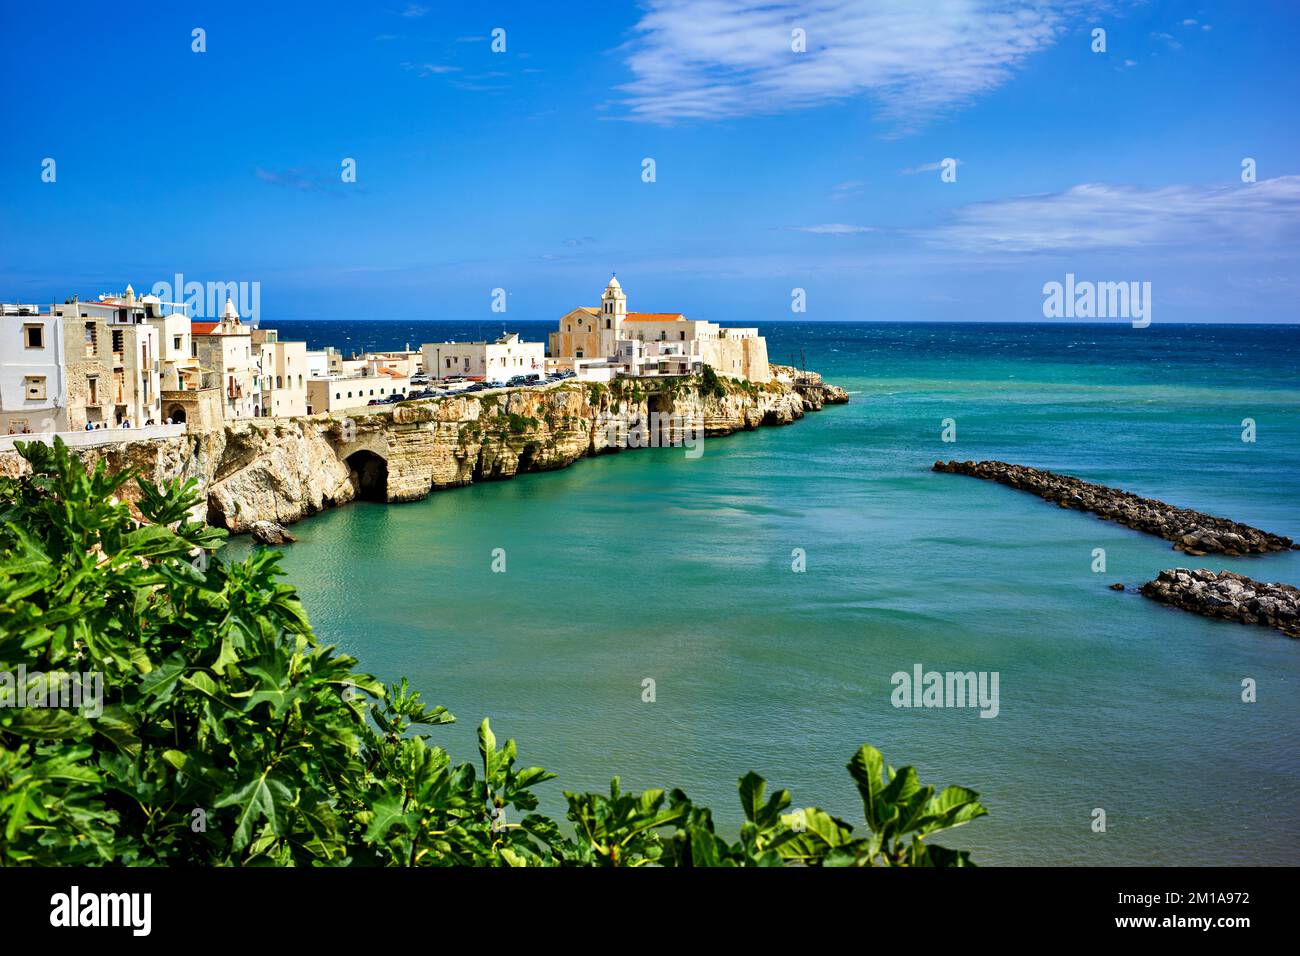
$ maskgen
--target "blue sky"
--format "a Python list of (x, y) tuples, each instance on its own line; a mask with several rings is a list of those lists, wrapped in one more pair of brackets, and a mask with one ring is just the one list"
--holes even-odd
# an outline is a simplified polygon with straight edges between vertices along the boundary
[[(5, 148), (0, 156), (0, 300), (53, 301), (171, 279), (260, 282), (262, 318), (491, 318), (491, 289), (506, 288), (511, 317), (546, 320), (596, 300), (611, 270), (617, 270), (632, 308), (756, 325), (792, 319), (1042, 320), (1043, 284), (1072, 272), (1082, 280), (1151, 282), (1154, 321), (1297, 321), (1300, 238), (1299, 88), (1300, 3), (1090, 3), (1079, 0), (819, 0), (815, 3), (656, 0), (640, 3), (147, 3), (3, 4)], [(806, 289), (807, 313), (791, 314), (791, 289)], [(942, 182), (937, 162), (958, 159), (956, 182)], [(1241, 182), (1242, 158), (1257, 161), (1257, 182)], [(340, 181), (343, 159), (356, 159), (357, 182)], [(206, 53), (191, 51), (193, 28), (206, 30)], [(792, 29), (806, 31), (807, 52), (791, 51)], [(1095, 27), (1106, 29), (1106, 53), (1091, 51)], [(56, 182), (41, 182), (44, 158), (56, 160)], [(505, 29), (506, 52), (490, 50), (493, 29)], [(655, 159), (656, 182), (641, 181), (645, 157)]]

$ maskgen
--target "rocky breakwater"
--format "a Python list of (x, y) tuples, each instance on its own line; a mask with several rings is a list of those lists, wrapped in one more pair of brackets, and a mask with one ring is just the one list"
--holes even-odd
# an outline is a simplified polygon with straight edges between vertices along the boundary
[(1258, 582), (1248, 577), (1224, 570), (1217, 573), (1204, 569), (1193, 570), (1177, 568), (1160, 572), (1157, 578), (1142, 585), (1140, 592), (1146, 597), (1209, 617), (1276, 628), (1292, 638), (1300, 638), (1300, 590), (1290, 585)]
[(1290, 538), (1268, 533), (1244, 524), (1183, 508), (1070, 476), (999, 461), (936, 461), (933, 471), (966, 475), (996, 482), (1029, 492), (1065, 508), (1090, 512), (1102, 518), (1172, 541), (1175, 550), (1194, 556), (1216, 553), (1233, 556), (1290, 550), (1296, 547)]
[[(650, 381), (622, 380), (606, 385), (578, 383), (465, 395), (291, 419), (253, 419), (230, 422), (216, 431), (78, 452), (90, 467), (101, 457), (112, 472), (133, 467), (154, 482), (194, 477), (205, 495), (207, 521), (236, 533), (250, 533), (259, 522), (287, 525), (325, 509), (358, 499), (397, 502), (418, 500), (437, 490), (565, 467), (586, 456), (624, 450), (629, 422), (663, 421), (674, 443), (697, 434), (712, 438), (764, 426), (789, 424), (826, 405), (848, 401), (844, 391), (815, 379), (799, 383), (779, 379), (761, 384), (725, 379), (676, 378)], [(19, 474), (27, 466), (15, 453), (0, 454), (0, 473)]]

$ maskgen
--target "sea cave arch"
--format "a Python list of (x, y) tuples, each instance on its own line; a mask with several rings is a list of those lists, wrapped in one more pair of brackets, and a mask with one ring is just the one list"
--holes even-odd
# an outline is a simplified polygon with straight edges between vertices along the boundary
[(350, 477), (358, 499), (383, 502), (388, 500), (387, 484), (388, 480), (388, 468), (386, 459), (372, 451), (363, 449), (354, 452), (346, 457), (345, 463), (349, 469)]

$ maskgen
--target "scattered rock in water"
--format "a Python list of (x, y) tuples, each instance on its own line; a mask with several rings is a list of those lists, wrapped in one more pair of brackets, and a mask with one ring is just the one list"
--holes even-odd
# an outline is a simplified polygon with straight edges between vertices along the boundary
[(1193, 570), (1177, 568), (1161, 571), (1156, 579), (1143, 585), (1139, 591), (1146, 597), (1209, 617), (1276, 628), (1292, 638), (1300, 638), (1300, 589), (1289, 585), (1259, 582), (1245, 576), (1224, 570), (1217, 573), (1204, 569)]
[(1122, 583), (1114, 583), (1109, 585), (1109, 589), (1115, 591), (1122, 591), (1125, 589), (1125, 585)]
[(1215, 553), (1234, 556), (1291, 550), (1297, 547), (1290, 538), (1265, 532), (1250, 526), (1086, 481), (1074, 477), (999, 461), (935, 461), (933, 471), (960, 474), (993, 481), (1032, 493), (1063, 508), (1091, 512), (1102, 518), (1173, 542), (1173, 549), (1195, 557)]
[(267, 520), (260, 520), (253, 523), (249, 528), (249, 532), (254, 540), (265, 545), (282, 545), (294, 542), (296, 538), (281, 525), (275, 522)]

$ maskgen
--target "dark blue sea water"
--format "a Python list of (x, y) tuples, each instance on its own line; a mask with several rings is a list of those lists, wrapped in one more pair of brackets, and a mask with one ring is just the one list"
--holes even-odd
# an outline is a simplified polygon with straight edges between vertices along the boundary
[[(974, 787), (992, 813), (946, 840), (990, 864), (1295, 863), (1300, 835), (1300, 643), (1265, 629), (1214, 622), (1106, 589), (1114, 581), (1133, 586), (1187, 561), (1300, 584), (1300, 552), (1253, 558), (1184, 558), (1163, 542), (997, 485), (928, 471), (935, 458), (999, 458), (1065, 472), (1300, 537), (1300, 327), (835, 324), (783, 323), (763, 327), (773, 362), (801, 352), (809, 367), (851, 390), (852, 402), (785, 427), (707, 441), (702, 459), (664, 448), (582, 461), (569, 470), (449, 491), (407, 506), (353, 505), (303, 522), (284, 562), (324, 640), (339, 644), (386, 681), (405, 675), (462, 720), (437, 735), (459, 758), (473, 757), (475, 725), (489, 714), (500, 737), (519, 737), (521, 758), (561, 774), (543, 789), (546, 810), (562, 813), (561, 789), (601, 789), (618, 772), (625, 787), (680, 786), (712, 807), (724, 827), (738, 824), (735, 779), (754, 768), (795, 796), (860, 824), (862, 811), (843, 766), (859, 742), (874, 742), (894, 765), (915, 764), (926, 782)], [(969, 709), (895, 709), (890, 676), (920, 663), (928, 669), (998, 672), (1001, 711), (990, 720)], [(282, 337), (359, 350), (500, 334), (500, 323), (278, 323)], [(543, 339), (553, 323), (514, 324), (528, 338)], [(491, 573), (492, 549), (507, 549), (508, 573)], [(1244, 679), (1257, 682), (1258, 702), (1241, 701)], [(806, 573), (791, 572), (793, 549), (807, 553)], [(656, 703), (642, 702), (643, 679), (656, 680)], [(1107, 811), (1107, 832), (1092, 831), (1095, 808)], [(956, 443), (940, 440), (945, 418), (956, 422)], [(1106, 572), (1093, 573), (1095, 548), (1106, 549)], [(1242, 442), (1243, 420), (1254, 420), (1257, 441)]]

